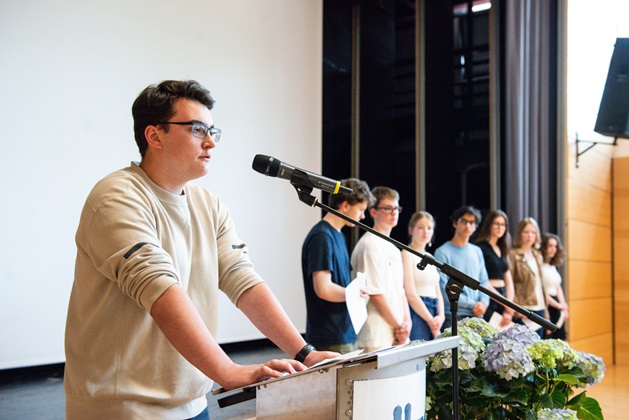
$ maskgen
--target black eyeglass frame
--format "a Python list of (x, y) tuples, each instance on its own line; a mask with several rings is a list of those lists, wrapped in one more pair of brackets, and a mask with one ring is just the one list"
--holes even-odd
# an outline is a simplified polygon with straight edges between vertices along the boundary
[[(157, 122), (156, 124), (188, 125), (192, 126), (191, 132), (193, 136), (198, 138), (205, 139), (208, 133), (214, 142), (219, 143), (221, 135), (221, 130), (213, 126), (209, 127), (203, 123), (196, 121), (188, 121), (186, 122)], [(195, 128), (201, 127), (203, 136), (202, 137), (196, 134)]]
[(378, 206), (380, 207), (373, 207), (377, 210), (381, 210), (384, 211), (388, 213), (393, 213), (391, 212), (397, 211), (399, 215), (400, 214), (402, 213), (403, 208), (402, 206), (394, 207), (382, 207)]

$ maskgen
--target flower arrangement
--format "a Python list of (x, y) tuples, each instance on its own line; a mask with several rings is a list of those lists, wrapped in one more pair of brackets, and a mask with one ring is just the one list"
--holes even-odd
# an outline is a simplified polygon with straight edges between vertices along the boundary
[[(587, 396), (584, 390), (574, 397), (577, 390), (599, 383), (603, 378), (605, 367), (600, 357), (572, 349), (564, 340), (540, 340), (538, 335), (525, 326), (516, 324), (503, 331), (498, 330), (480, 318), (469, 318), (458, 322), (460, 341), (458, 351), (460, 418), (465, 419), (502, 419), (506, 418), (531, 419), (603, 419), (602, 411), (597, 401)], [(449, 419), (452, 415), (452, 352), (449, 350), (427, 357), (427, 389), (426, 410), (427, 418), (438, 419)], [(451, 336), (451, 329), (446, 329), (441, 337)]]

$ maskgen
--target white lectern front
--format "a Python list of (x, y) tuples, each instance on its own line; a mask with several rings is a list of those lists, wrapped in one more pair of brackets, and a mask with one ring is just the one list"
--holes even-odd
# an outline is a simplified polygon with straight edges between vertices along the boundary
[(424, 342), (413, 342), (407, 345), (347, 358), (340, 358), (282, 378), (272, 379), (227, 392), (220, 390), (214, 392), (221, 407), (256, 398), (256, 419), (414, 419), (422, 419), (425, 415), (426, 375), (426, 356), (457, 347), (460, 339), (456, 336)]

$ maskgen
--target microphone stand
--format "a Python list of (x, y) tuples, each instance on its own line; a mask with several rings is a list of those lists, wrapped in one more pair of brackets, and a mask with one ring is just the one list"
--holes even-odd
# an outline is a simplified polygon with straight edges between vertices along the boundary
[[(483, 286), (476, 280), (450, 265), (440, 262), (430, 255), (421, 253), (383, 234), (364, 224), (349, 217), (326, 205), (319, 202), (317, 198), (311, 195), (314, 186), (309, 181), (306, 173), (296, 168), (291, 177), (290, 183), (296, 190), (300, 200), (311, 207), (318, 207), (343, 219), (362, 229), (375, 235), (389, 242), (401, 250), (405, 250), (421, 258), (417, 265), (418, 269), (423, 270), (429, 264), (434, 266), (450, 277), (445, 289), (450, 303), (452, 323), (452, 336), (456, 336), (458, 332), (457, 320), (458, 300), (465, 285), (474, 290), (479, 290), (500, 303), (513, 309), (544, 328), (553, 331), (557, 329), (556, 325), (531, 311), (522, 307), (499, 294)], [(459, 420), (460, 414), (458, 381), (458, 348), (452, 348), (453, 401), (453, 420)]]

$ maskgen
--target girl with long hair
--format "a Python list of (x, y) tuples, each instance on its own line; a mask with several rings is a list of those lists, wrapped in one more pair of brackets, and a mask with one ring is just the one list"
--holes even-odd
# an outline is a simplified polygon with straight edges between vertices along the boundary
[(566, 301), (562, 287), (562, 279), (557, 267), (562, 265), (564, 260), (564, 250), (560, 239), (556, 234), (547, 233), (542, 236), (541, 249), (543, 260), (541, 267), (542, 280), (546, 294), (547, 303), (547, 307), (550, 319), (558, 327), (555, 332), (546, 331), (545, 338), (566, 339), (565, 322), (569, 316), (568, 305)]
[[(410, 340), (430, 340), (439, 335), (441, 327), (445, 319), (444, 312), (444, 304), (439, 282), (440, 276), (435, 266), (429, 264), (423, 271), (416, 268), (421, 258), (403, 249), (402, 256), (404, 275), (404, 288), (410, 309), (412, 324), (410, 335)], [(409, 246), (422, 254), (426, 254), (426, 246), (430, 244), (434, 234), (435, 222), (433, 217), (430, 213), (423, 211), (417, 211), (411, 217), (408, 228), (411, 239)]]
[[(507, 260), (508, 255), (511, 245), (511, 239), (508, 230), (508, 216), (501, 210), (492, 210), (487, 215), (477, 238), (476, 245), (480, 247), (482, 251), (489, 279), (489, 285), (491, 289), (510, 300), (514, 299), (514, 290), (513, 283)], [(514, 311), (491, 299), (490, 305), (484, 315), (484, 319), (490, 323), (495, 314), (500, 317), (499, 323), (495, 326), (506, 327), (511, 324)]]
[[(509, 254), (509, 265), (512, 275), (514, 287), (514, 302), (542, 317), (548, 318), (547, 313), (546, 297), (541, 277), (542, 256), (538, 250), (541, 240), (541, 235), (537, 222), (532, 217), (528, 217), (519, 222), (514, 240), (514, 247)], [(537, 326), (536, 331), (541, 339), (544, 335), (544, 330), (541, 326), (530, 324), (533, 328)], [(522, 316), (516, 313), (514, 317), (518, 318)]]

